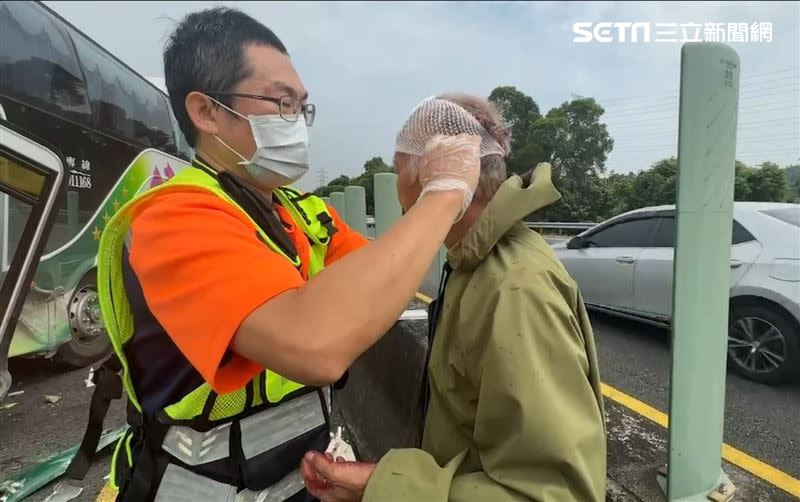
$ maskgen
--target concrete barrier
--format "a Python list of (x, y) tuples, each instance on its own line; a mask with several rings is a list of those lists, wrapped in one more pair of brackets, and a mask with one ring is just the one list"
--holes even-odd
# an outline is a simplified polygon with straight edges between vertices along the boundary
[[(422, 421), (418, 407), (419, 392), (421, 388), (422, 374), (427, 348), (427, 319), (399, 320), (383, 338), (360, 357), (350, 368), (348, 381), (343, 389), (334, 392), (332, 424), (344, 426), (345, 438), (353, 447), (358, 458), (365, 461), (377, 461), (392, 448), (418, 447), (421, 440), (420, 434)], [(413, 309), (425, 309), (424, 304), (414, 303), (409, 307)]]

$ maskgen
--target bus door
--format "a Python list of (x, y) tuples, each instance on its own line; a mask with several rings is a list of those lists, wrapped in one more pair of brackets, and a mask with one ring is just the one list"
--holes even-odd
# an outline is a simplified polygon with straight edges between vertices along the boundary
[(10, 233), (0, 228), (0, 247), (8, 259), (0, 268), (0, 401), (5, 397), (11, 386), (11, 377), (8, 370), (8, 350), (24, 302), (31, 287), (34, 274), (53, 222), (55, 202), (60, 192), (66, 190), (66, 179), (60, 157), (56, 153), (30, 138), (27, 134), (0, 119), (0, 199), (15, 199), (13, 214), (7, 214), (11, 206), (7, 204), (0, 206), (0, 222), (14, 221), (21, 232)]

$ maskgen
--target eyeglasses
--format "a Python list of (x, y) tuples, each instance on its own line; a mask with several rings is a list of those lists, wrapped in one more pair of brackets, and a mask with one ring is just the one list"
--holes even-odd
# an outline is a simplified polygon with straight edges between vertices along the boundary
[(301, 114), (303, 115), (305, 122), (308, 127), (312, 126), (315, 120), (316, 108), (314, 104), (303, 104), (292, 96), (286, 95), (276, 98), (258, 95), (237, 93), (215, 92), (208, 92), (207, 95), (214, 96), (223, 96), (253, 99), (270, 102), (278, 105), (280, 117), (289, 122), (296, 122)]

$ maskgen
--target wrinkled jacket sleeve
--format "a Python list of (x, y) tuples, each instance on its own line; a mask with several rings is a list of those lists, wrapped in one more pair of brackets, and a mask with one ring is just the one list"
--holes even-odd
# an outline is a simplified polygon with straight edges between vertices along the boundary
[(461, 330), (482, 330), (471, 335), (480, 355), (473, 367), (457, 370), (475, 374), (479, 395), (474, 431), (474, 443), (484, 472), (460, 473), (459, 466), (467, 454), (467, 449), (441, 467), (429, 453), (415, 449), (392, 450), (379, 462), (367, 488), (364, 501), (529, 501), (552, 502), (570, 501), (591, 502), (604, 500), (606, 467), (605, 428), (595, 394), (588, 378), (589, 368), (582, 332), (569, 304), (547, 274), (523, 274), (510, 278), (496, 291), (494, 301), (485, 301), (486, 309), (461, 321)]

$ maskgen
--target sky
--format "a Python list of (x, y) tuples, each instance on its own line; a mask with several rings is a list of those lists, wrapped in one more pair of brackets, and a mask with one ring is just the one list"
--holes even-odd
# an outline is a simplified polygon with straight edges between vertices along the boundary
[[(772, 42), (729, 42), (741, 59), (741, 77), (737, 158), (753, 166), (769, 159), (783, 166), (800, 162), (800, 2), (404, 2), (44, 2), (151, 82), (163, 83), (162, 49), (171, 29), (187, 13), (217, 5), (237, 7), (271, 28), (284, 42), (318, 112), (311, 132), (311, 170), (296, 186), (307, 191), (342, 174), (353, 176), (362, 173), (364, 162), (376, 155), (391, 163), (395, 133), (418, 101), (441, 92), (458, 91), (487, 96), (496, 86), (511, 85), (534, 98), (543, 113), (576, 96), (594, 97), (607, 110), (602, 119), (616, 144), (605, 165), (612, 172), (635, 172), (677, 152), (678, 94), (680, 75), (681, 24), (727, 23), (772, 23)], [(573, 24), (577, 22), (649, 22), (652, 42), (574, 43)], [(677, 23), (678, 42), (656, 42), (664, 28), (656, 23)]]

